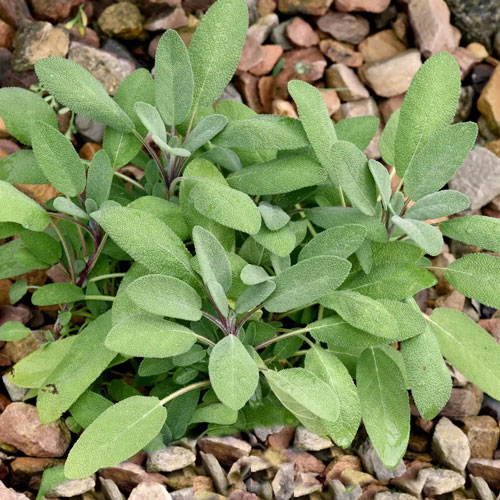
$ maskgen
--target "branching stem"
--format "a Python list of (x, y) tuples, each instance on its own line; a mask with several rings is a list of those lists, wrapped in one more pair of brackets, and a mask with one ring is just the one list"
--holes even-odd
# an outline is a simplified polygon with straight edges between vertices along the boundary
[(211, 385), (210, 381), (206, 380), (208, 381), (203, 381), (194, 383), (190, 385), (180, 389), (160, 400), (159, 406), (162, 406), (179, 396), (188, 392), (199, 388), (206, 387)]

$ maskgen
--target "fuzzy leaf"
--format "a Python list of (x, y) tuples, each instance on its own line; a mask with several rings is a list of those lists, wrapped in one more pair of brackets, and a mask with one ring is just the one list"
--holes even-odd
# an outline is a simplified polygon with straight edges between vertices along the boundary
[(319, 256), (304, 260), (285, 270), (279, 275), (275, 277), (276, 289), (264, 305), (269, 312), (283, 312), (312, 303), (336, 289), (346, 278), (352, 265), (344, 259), (333, 256)]
[(179, 324), (153, 316), (142, 314), (135, 314), (115, 324), (106, 337), (105, 344), (107, 348), (128, 356), (136, 356), (158, 358), (175, 356), (189, 350), (196, 341), (196, 338), (191, 330)]
[(169, 125), (176, 125), (183, 122), (189, 115), (193, 99), (193, 73), (187, 49), (182, 39), (176, 31), (169, 29), (161, 37), (158, 44), (155, 58), (154, 81), (157, 108), (164, 122)]
[(271, 279), (263, 267), (250, 264), (246, 264), (243, 268), (241, 272), (240, 277), (243, 283), (247, 285), (255, 285)]
[(58, 129), (58, 121), (55, 112), (43, 98), (35, 93), (22, 88), (12, 87), (0, 88), (0, 104), (1, 116), (7, 129), (10, 133), (14, 137), (25, 145), (31, 145), (32, 139), (32, 124), (37, 121), (41, 121), (55, 129)]
[(89, 118), (105, 124), (122, 132), (131, 131), (134, 127), (132, 122), (125, 112), (118, 106), (108, 94), (100, 82), (96, 79), (86, 70), (75, 62), (59, 57), (47, 57), (36, 62), (35, 70), (40, 82), (58, 101), (72, 110)]
[(183, 148), (187, 149), (188, 151), (193, 152), (199, 149), (218, 134), (225, 127), (228, 122), (227, 118), (223, 115), (219, 114), (213, 114), (202, 119), (191, 132), (183, 144)]
[(193, 227), (193, 240), (199, 265), (200, 265), (201, 273), (204, 283), (211, 281), (215, 281), (219, 283), (225, 292), (228, 292), (231, 287), (232, 281), (232, 275), (229, 260), (223, 247), (214, 235), (205, 229), (199, 226)]
[(310, 156), (299, 154), (281, 156), (273, 160), (259, 164), (250, 166), (229, 175), (227, 179), (230, 186), (251, 195), (265, 195), (286, 193), (300, 189), (305, 187), (314, 186), (325, 181), (326, 177), (326, 172), (317, 161)]
[(238, 416), (238, 412), (229, 408), (221, 403), (215, 403), (204, 407), (197, 408), (194, 413), (190, 423), (200, 423), (205, 422), (223, 425), (230, 425), (236, 423)]
[(190, 199), (195, 208), (198, 212), (224, 226), (251, 234), (255, 234), (259, 231), (261, 224), (261, 218), (259, 210), (252, 200), (248, 195), (217, 182), (204, 181), (196, 183), (190, 194)]
[(62, 252), (60, 242), (45, 232), (35, 232), (26, 230), (19, 233), (19, 237), (28, 250), (38, 259), (42, 262), (52, 265), (56, 264), (60, 260)]
[(500, 308), (500, 258), (491, 255), (483, 254), (469, 254), (451, 263), (444, 273), (445, 277), (450, 284), (467, 297), (476, 299), (483, 304), (496, 308)]
[(111, 188), (111, 184), (113, 179), (113, 169), (109, 158), (104, 150), (99, 150), (94, 156), (89, 166), (87, 178), (86, 197), (94, 200), (98, 207), (108, 199)]
[(67, 354), (50, 375), (46, 378), (37, 398), (37, 409), (41, 422), (45, 424), (56, 421), (67, 410), (73, 405), (84, 391), (99, 377), (117, 354), (104, 346), (104, 339), (111, 327), (111, 313), (107, 312), (91, 323), (78, 334)]
[(249, 287), (241, 294), (236, 303), (236, 313), (241, 314), (250, 311), (259, 305), (265, 302), (265, 301), (271, 294), (276, 289), (276, 285), (273, 281), (267, 280)]
[(71, 450), (65, 464), (64, 469), (65, 476), (69, 479), (83, 478), (92, 474), (101, 468), (113, 466), (138, 452), (159, 433), (166, 419), (166, 409), (160, 405), (157, 398), (140, 396), (133, 396), (122, 401), (105, 410), (98, 418), (91, 423), (80, 437)]
[(379, 149), (381, 156), (385, 162), (389, 165), (394, 166), (395, 162), (395, 142), (398, 125), (400, 110), (400, 108), (391, 114), (383, 130), (379, 140)]
[(469, 152), (475, 144), (477, 133), (477, 124), (470, 122), (452, 125), (440, 130), (427, 140), (426, 145), (418, 149), (405, 175), (405, 191), (411, 199), (417, 200), (440, 189), (449, 181), (464, 162)]
[(34, 231), (43, 231), (47, 225), (52, 221), (47, 212), (36, 202), (7, 182), (0, 180), (0, 198), (2, 201), (0, 204), (0, 222), (11, 222), (19, 224), (24, 228)]
[(111, 128), (106, 128), (103, 140), (103, 148), (110, 158), (113, 168), (120, 168), (128, 163), (138, 154), (142, 147), (142, 143), (133, 133), (121, 132)]
[(356, 377), (361, 406), (361, 413), (365, 427), (379, 457), (387, 467), (396, 467), (406, 450), (409, 437), (410, 425), (410, 408), (408, 395), (403, 376), (397, 364), (388, 352), (391, 347), (385, 346), (367, 348), (361, 355), (357, 364)]
[(219, 0), (208, 9), (198, 26), (189, 45), (188, 51), (194, 76), (194, 92), (193, 109), (199, 110), (212, 104), (222, 93), (224, 89), (231, 79), (237, 67), (247, 32), (248, 24), (248, 10), (245, 0)]
[(331, 167), (327, 169), (331, 180), (335, 183), (339, 183), (353, 205), (363, 213), (371, 216), (375, 215), (376, 200), (377, 196), (374, 181), (369, 169), (366, 156), (355, 146), (351, 143), (344, 141), (337, 141), (330, 152), (330, 157)]
[(441, 222), (439, 227), (442, 233), (446, 236), (466, 244), (476, 246), (492, 252), (500, 253), (500, 220), (496, 218), (483, 216), (463, 216)]
[(287, 225), (278, 230), (274, 231), (269, 230), (266, 226), (262, 226), (259, 232), (252, 236), (254, 240), (272, 253), (280, 257), (284, 257), (290, 254), (296, 246), (296, 236), (290, 225)]
[(157, 274), (150, 274), (139, 278), (135, 280), (127, 286), (126, 292), (130, 299), (142, 310), (155, 315), (186, 320), (197, 321), (201, 318), (201, 299), (197, 292), (192, 287), (180, 280), (174, 277)]
[(54, 208), (58, 211), (72, 216), (77, 218), (90, 219), (87, 213), (70, 200), (67, 198), (62, 197), (58, 197), (53, 200), (53, 204)]
[(307, 352), (305, 358), (305, 369), (316, 375), (325, 382), (336, 392), (340, 403), (339, 410), (339, 418), (329, 430), (330, 435), (337, 445), (347, 449), (351, 444), (357, 432), (361, 419), (361, 409), (356, 387), (346, 368), (333, 353), (314, 345)]
[(37, 306), (44, 306), (58, 304), (71, 303), (76, 301), (83, 300), (85, 294), (81, 288), (71, 283), (50, 283), (39, 288), (32, 294), (32, 303)]
[(0, 160), (0, 180), (6, 181), (12, 184), (46, 184), (49, 182), (40, 167), (36, 161), (32, 150), (19, 150), (5, 157)]
[(320, 303), (329, 309), (335, 310), (343, 319), (356, 328), (363, 330), (373, 335), (392, 339), (397, 336), (398, 330), (398, 323), (391, 313), (380, 303), (375, 300), (355, 292), (347, 291), (341, 292), (334, 292), (320, 299)]
[(335, 130), (339, 141), (346, 141), (353, 144), (362, 151), (366, 149), (376, 133), (379, 126), (379, 119), (374, 116), (360, 116), (358, 117), (346, 118), (335, 124)]
[(204, 152), (202, 156), (214, 164), (219, 166), (225, 169), (230, 172), (236, 172), (242, 169), (241, 161), (237, 154), (233, 151), (223, 147), (215, 146), (209, 150)]
[(423, 334), (426, 327), (425, 321), (418, 308), (417, 309), (408, 303), (387, 299), (379, 299), (379, 301), (392, 316), (396, 319), (398, 326), (398, 330), (396, 336), (389, 340), (393, 341), (402, 341)]
[(216, 306), (224, 317), (228, 317), (229, 311), (229, 305), (226, 293), (225, 292), (220, 283), (214, 280), (208, 280), (206, 284), (208, 291), (214, 302)]
[[(417, 220), (435, 219), (448, 216), (467, 209), (470, 204), (469, 198), (465, 195), (457, 191), (451, 190), (444, 190), (424, 196), (406, 210), (404, 217)], [(453, 220), (462, 220), (462, 217)], [(442, 231), (440, 223), (440, 230)]]
[(451, 393), (452, 383), (450, 374), (441, 354), (438, 341), (427, 326), (422, 333), (401, 343), (401, 349), (408, 375), (409, 385), (416, 405), (422, 417), (428, 420), (435, 418), (448, 401)]
[(417, 151), (426, 146), (431, 136), (449, 125), (455, 114), (459, 97), (461, 81), (459, 66), (451, 54), (444, 52), (440, 52), (427, 60), (420, 68), (414, 77), (407, 92), (402, 106), (400, 110), (395, 142), (395, 167), (400, 178), (404, 177)]
[(280, 207), (276, 205), (273, 205), (265, 201), (261, 201), (259, 205), (259, 210), (261, 214), (263, 220), (266, 226), (269, 230), (274, 231), (278, 230), (285, 226), (290, 220), (290, 216)]
[(411, 219), (405, 219), (398, 216), (393, 216), (391, 220), (395, 225), (401, 229), (419, 246), (428, 254), (435, 256), (441, 253), (444, 242), (441, 234), (437, 228), (425, 222)]
[(257, 366), (239, 339), (233, 335), (229, 335), (220, 340), (212, 350), (210, 354), (208, 370), (212, 386), (219, 400), (225, 405), (231, 409), (238, 410), (243, 407), (253, 394), (257, 387), (259, 378)]
[(384, 208), (386, 208), (390, 202), (392, 192), (390, 175), (387, 169), (379, 162), (375, 160), (371, 159), (368, 162), (368, 166), (371, 173), (378, 189)]
[(337, 139), (336, 133), (331, 119), (320, 91), (308, 83), (298, 80), (294, 80), (288, 83), (288, 90), (296, 104), (301, 122), (308, 139), (318, 161), (324, 168), (328, 169), (331, 164), (331, 151), (333, 146)]
[(82, 428), (87, 428), (100, 414), (113, 405), (111, 401), (97, 393), (87, 390), (86, 390), (69, 409), (72, 416)]
[(33, 125), (32, 134), (33, 151), (37, 162), (47, 178), (57, 190), (70, 197), (74, 197), (84, 191), (86, 182), (85, 168), (81, 160), (70, 142), (65, 136), (49, 125), (44, 122), (38, 121)]
[(159, 113), (155, 107), (150, 104), (142, 102), (136, 102), (134, 106), (135, 112), (145, 127), (151, 135), (159, 137), (162, 141), (166, 142), (166, 129), (162, 119)]
[(0, 326), (0, 341), (17, 341), (23, 339), (31, 333), (31, 330), (23, 325), (21, 322), (15, 321), (7, 321)]

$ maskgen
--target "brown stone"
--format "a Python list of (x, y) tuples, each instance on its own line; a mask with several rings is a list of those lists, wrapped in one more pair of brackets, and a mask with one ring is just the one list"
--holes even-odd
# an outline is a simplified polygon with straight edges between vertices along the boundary
[(368, 34), (370, 30), (369, 22), (361, 16), (336, 12), (328, 12), (327, 14), (319, 18), (317, 23), (319, 28), (324, 32), (327, 33), (338, 41), (343, 41), (355, 44), (359, 44)]
[(235, 83), (238, 89), (242, 95), (244, 100), (246, 104), (250, 107), (257, 113), (263, 113), (263, 108), (259, 96), (259, 92), (258, 88), (259, 78), (247, 72), (246, 72), (239, 75)]
[(330, 463), (325, 470), (326, 483), (335, 479), (339, 479), (341, 474), (343, 470), (347, 469), (361, 471), (362, 469), (361, 465), (361, 461), (359, 457), (354, 455), (346, 455), (339, 457)]
[(354, 71), (343, 64), (335, 64), (326, 69), (326, 81), (329, 88), (335, 89), (342, 101), (353, 101), (368, 98), (370, 95), (368, 91), (359, 79)]
[(39, 204), (43, 205), (49, 200), (55, 197), (59, 194), (57, 190), (50, 184), (16, 184), (15, 187), (31, 198), (38, 202)]
[(72, 9), (83, 3), (85, 0), (30, 0), (32, 11), (36, 18), (41, 20), (45, 20), (53, 22), (62, 21), (70, 16)]
[(340, 107), (340, 100), (336, 91), (332, 89), (320, 89), (320, 91), (328, 111), (329, 115), (332, 116)]
[(406, 46), (408, 41), (407, 38), (407, 34), (409, 26), (409, 23), (407, 14), (403, 12), (399, 12), (396, 17), (392, 24), (392, 28), (398, 39), (402, 41)]
[(12, 281), (9, 279), (0, 279), (0, 305), (10, 305), (9, 291), (12, 285)]
[(408, 11), (410, 22), (414, 32), (417, 45), (422, 53), (426, 58), (438, 52), (443, 51), (453, 52), (457, 48), (458, 44), (454, 32), (450, 23), (450, 12), (445, 0), (412, 0), (408, 5)]
[(106, 35), (119, 37), (125, 39), (133, 39), (140, 38), (143, 33), (143, 18), (137, 6), (126, 1), (122, 1), (111, 5), (105, 9), (99, 17), (98, 22), (99, 26)]
[(325, 465), (321, 461), (311, 454), (307, 452), (303, 451), (299, 451), (292, 449), (287, 449), (282, 451), (282, 456), (285, 462), (291, 462), (295, 464), (297, 472), (309, 472), (313, 473), (322, 474), (325, 470)]
[(299, 47), (311, 47), (319, 44), (319, 40), (318, 34), (312, 29), (311, 25), (298, 16), (286, 25), (286, 32), (289, 39), (293, 44)]
[(472, 416), (477, 416), (480, 410), (483, 398), (483, 392), (472, 384), (468, 384), (465, 388), (452, 388), (451, 395), (449, 400), (445, 407), (441, 410), (440, 415), (455, 419), (461, 419)]
[(271, 76), (264, 76), (259, 79), (257, 86), (257, 90), (258, 94), (259, 104), (264, 113), (271, 113), (272, 97), (273, 90), (274, 86), (274, 78)]
[(212, 436), (208, 437), (204, 437), (198, 441), (198, 448), (202, 451), (214, 455), (223, 465), (230, 465), (241, 457), (247, 456), (250, 454), (251, 448), (250, 444), (245, 441), (232, 437), (219, 437)]
[(466, 48), (466, 49), (474, 55), (477, 61), (477, 62), (481, 62), (489, 56), (489, 54), (485, 46), (480, 43), (476, 42), (471, 42), (473, 43), (468, 44)]
[(384, 121), (386, 124), (388, 120), (392, 113), (401, 107), (403, 103), (404, 99), (404, 94), (400, 94), (381, 101), (380, 100), (379, 107), (380, 111), (382, 115)]
[(355, 50), (352, 44), (343, 43), (332, 39), (325, 39), (320, 42), (320, 50), (331, 60), (336, 63), (341, 63), (351, 67), (360, 67), (363, 63), (363, 55)]
[(288, 101), (281, 99), (274, 99), (272, 102), (272, 114), (276, 114), (278, 115), (285, 116), (293, 118), (298, 118), (297, 113), (292, 103)]
[(144, 27), (149, 31), (161, 31), (171, 29), (176, 29), (188, 26), (189, 22), (189, 19), (182, 7), (177, 7), (167, 12), (163, 12), (148, 20)]
[(390, 484), (407, 493), (419, 497), (425, 483), (425, 479), (418, 476), (419, 471), (423, 468), (432, 467), (429, 463), (416, 460), (411, 462), (404, 473), (400, 477), (391, 479)]
[(409, 439), (408, 448), (410, 450), (417, 453), (422, 453), (427, 451), (429, 441), (428, 437), (425, 433), (419, 432), (412, 432)]
[(379, 117), (380, 115), (377, 105), (375, 101), (372, 97), (368, 97), (370, 98), (361, 99), (354, 101), (342, 103), (338, 111), (334, 115), (335, 121), (339, 121), (343, 119), (347, 118), (370, 115)]
[(6, 153), (6, 155), (7, 155), (11, 154), (20, 150), (20, 148), (16, 143), (11, 140), (4, 139), (0, 139), (0, 149)]
[(374, 90), (377, 95), (384, 97), (391, 97), (406, 92), (415, 74), (421, 66), (421, 62), (420, 53), (415, 49), (410, 49), (385, 60), (366, 64), (360, 69), (360, 77), (364, 81)]
[(238, 71), (245, 72), (257, 65), (261, 63), (264, 59), (263, 49), (261, 45), (255, 38), (251, 36), (247, 36), (243, 47), (240, 59), (238, 66)]
[[(500, 157), (500, 139), (497, 139), (486, 143), (484, 147), (495, 154), (496, 155)], [(499, 209), (500, 209), (500, 195), (495, 198), (495, 199), (491, 201), (491, 204), (494, 204), (494, 208)]]
[(465, 303), (465, 296), (459, 292), (453, 289), (449, 294), (441, 296), (437, 298), (435, 303), (436, 307), (444, 307), (461, 311), (463, 310)]
[(322, 15), (326, 13), (332, 4), (333, 0), (312, 0), (305, 2), (302, 0), (278, 0), (278, 10), (283, 13), (288, 14), (293, 14), (298, 13), (312, 15)]
[(279, 20), (277, 14), (273, 13), (272, 13), (260, 18), (257, 22), (250, 26), (247, 33), (248, 36), (253, 36), (262, 45), (272, 32), (275, 27), (279, 24)]
[(21, 493), (16, 492), (13, 488), (7, 488), (1, 480), (0, 481), (0, 497), (4, 500), (31, 500), (27, 496)]
[(500, 66), (497, 66), (486, 85), (483, 89), (477, 103), (477, 107), (486, 120), (488, 124), (495, 132), (500, 133)]
[(498, 459), (491, 460), (491, 459), (478, 458), (474, 458), (469, 461), (467, 468), (470, 474), (481, 477), (486, 480), (489, 486), (496, 489), (500, 489), (500, 460)]
[(8, 24), (17, 29), (20, 26), (26, 22), (31, 20), (32, 18), (31, 14), (26, 4), (25, 0), (0, 0), (0, 18), (7, 22)]
[(461, 47), (457, 47), (452, 54), (455, 58), (460, 68), (461, 74), (461, 78), (464, 79), (468, 76), (473, 67), (477, 64), (477, 60), (473, 53), (465, 48)]
[(285, 99), (288, 97), (288, 92), (287, 85), (290, 80), (297, 79), (311, 83), (316, 81), (322, 78), (327, 64), (325, 59), (321, 52), (317, 47), (294, 50), (284, 53), (284, 65), (282, 70), (277, 76), (275, 80), (273, 97)]
[(65, 424), (60, 420), (47, 424), (42, 424), (38, 417), (36, 407), (25, 403), (11, 403), (0, 416), (0, 440), (19, 449), (29, 456), (48, 457), (60, 457), (64, 455), (71, 441), (71, 436), (69, 431)]
[(90, 161), (92, 160), (94, 156), (102, 147), (100, 144), (90, 142), (86, 142), (80, 149), (79, 152), (79, 156), (83, 159)]
[(213, 481), (210, 477), (206, 476), (195, 476), (193, 479), (192, 485), (194, 493), (195, 493), (200, 490), (207, 491), (215, 491)]
[(344, 12), (360, 11), (364, 12), (377, 13), (381, 13), (387, 9), (390, 4), (390, 0), (335, 0), (335, 6), (337, 10)]
[(99, 470), (99, 475), (105, 479), (112, 480), (122, 491), (129, 492), (139, 484), (145, 482), (156, 482), (162, 484), (167, 484), (167, 478), (159, 473), (155, 472), (149, 473), (144, 470), (144, 468), (139, 465), (129, 461), (125, 461), (113, 467), (105, 468)]
[(0, 19), (0, 47), (6, 48), (10, 50), (12, 49), (13, 41), (15, 34), (15, 30), (8, 24), (4, 21)]
[(358, 500), (374, 500), (376, 494), (383, 491), (387, 491), (388, 489), (387, 487), (381, 484), (377, 483), (373, 483), (363, 487), (363, 492), (361, 496), (360, 496)]
[(267, 442), (269, 447), (278, 449), (282, 450), (288, 447), (295, 434), (295, 427), (289, 426), (285, 426), (278, 432), (271, 434), (267, 437)]
[(406, 45), (399, 40), (392, 29), (388, 29), (376, 33), (366, 38), (359, 44), (358, 49), (361, 53), (365, 62), (373, 62), (386, 59), (406, 50)]
[(276, 0), (258, 0), (257, 9), (258, 13), (260, 17), (264, 17), (267, 15), (275, 12), (277, 6), (276, 4)]
[(497, 421), (491, 417), (483, 414), (482, 416), (468, 417), (464, 419), (464, 431), (468, 437), (472, 458), (479, 458), (492, 459), (497, 448), (500, 435), (500, 430)]
[(13, 363), (16, 363), (39, 348), (41, 344), (46, 341), (45, 332), (41, 330), (33, 331), (24, 338), (20, 340), (8, 342), (6, 344), (2, 349), (1, 352), (9, 357)]
[(97, 34), (92, 28), (88, 27), (85, 28), (85, 32), (82, 36), (77, 26), (74, 26), (69, 30), (71, 42), (75, 41), (95, 48), (100, 48), (100, 40)]
[(500, 318), (494, 318), (496, 317), (488, 319), (483, 319), (479, 321), (479, 325), (491, 334), (494, 339), (500, 344)]
[(12, 480), (15, 485), (20, 485), (27, 486), (33, 476), (41, 476), (44, 470), (56, 466), (64, 465), (64, 460), (60, 459), (50, 458), (20, 457), (14, 460), (10, 465), (12, 474)]
[(22, 305), (17, 306), (7, 305), (0, 305), (0, 326), (7, 322), (12, 321), (16, 321), (25, 324), (32, 318), (32, 314), (30, 310), (26, 306)]
[(249, 71), (254, 75), (258, 76), (262, 76), (270, 73), (276, 64), (282, 56), (283, 52), (283, 48), (279, 45), (267, 44), (269, 45), (263, 45), (262, 48), (263, 60), (258, 64), (252, 67)]
[(375, 482), (376, 480), (372, 475), (365, 472), (347, 468), (343, 470), (340, 474), (340, 481), (346, 486), (356, 486), (354, 485), (366, 486)]

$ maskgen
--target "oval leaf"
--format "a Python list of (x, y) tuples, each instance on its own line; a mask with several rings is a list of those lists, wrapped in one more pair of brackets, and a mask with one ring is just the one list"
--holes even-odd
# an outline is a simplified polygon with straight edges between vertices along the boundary
[(416, 220), (402, 218), (398, 216), (393, 216), (391, 220), (395, 225), (401, 229), (420, 247), (427, 253), (433, 256), (440, 254), (442, 250), (444, 242), (441, 234), (437, 228), (425, 222)]
[(71, 283), (50, 283), (52, 284), (45, 285), (37, 289), (32, 296), (32, 303), (37, 306), (43, 306), (67, 303), (71, 303), (76, 301), (83, 300), (85, 295), (81, 288)]

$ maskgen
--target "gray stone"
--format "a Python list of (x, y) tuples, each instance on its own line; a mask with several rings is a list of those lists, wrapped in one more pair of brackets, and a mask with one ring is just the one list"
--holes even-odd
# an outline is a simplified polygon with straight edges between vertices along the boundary
[(129, 497), (129, 500), (172, 500), (171, 495), (167, 491), (165, 487), (158, 483), (152, 482), (143, 482), (133, 489)]
[(423, 490), (425, 496), (432, 498), (438, 495), (452, 492), (464, 486), (465, 480), (462, 475), (454, 471), (443, 469), (426, 468), (421, 469), (418, 476), (424, 478), (425, 482)]
[(170, 447), (149, 453), (147, 458), (146, 469), (149, 472), (169, 472), (182, 469), (192, 464), (196, 461), (196, 457), (194, 453), (185, 448), (178, 446), (168, 446)]
[(269, 469), (272, 465), (262, 457), (256, 456), (249, 456), (247, 457), (243, 457), (237, 460), (231, 467), (227, 476), (228, 481), (230, 485), (235, 484), (247, 478), (250, 474)]
[(405, 472), (406, 468), (402, 459), (395, 468), (389, 469), (383, 464), (376, 452), (370, 440), (367, 438), (356, 447), (356, 452), (360, 457), (365, 470), (381, 481), (389, 481), (389, 480), (400, 476)]
[(469, 443), (466, 434), (446, 417), (442, 417), (436, 426), (432, 441), (432, 454), (442, 466), (449, 468), (458, 472), (463, 472), (471, 455)]
[(406, 493), (393, 492), (387, 491), (382, 491), (375, 494), (374, 500), (415, 500), (416, 497), (413, 496)]
[(470, 477), (472, 489), (475, 495), (478, 500), (495, 500), (495, 496), (488, 485), (488, 483), (481, 477), (477, 477), (471, 474)]
[(328, 488), (334, 500), (358, 500), (361, 496), (363, 492), (362, 488), (359, 484), (354, 487), (347, 488), (342, 482), (337, 479), (334, 479), (328, 482)]
[(106, 126), (103, 124), (90, 119), (82, 115), (76, 115), (75, 122), (76, 127), (78, 131), (86, 141), (98, 143), (102, 143), (103, 138)]
[(294, 447), (307, 451), (318, 451), (322, 450), (327, 449), (333, 446), (331, 440), (323, 438), (309, 431), (303, 427), (298, 427), (296, 430), (294, 442)]
[(321, 484), (316, 477), (316, 474), (312, 473), (307, 473), (303, 472), (297, 474), (295, 479), (294, 486), (294, 497), (300, 497), (311, 494), (317, 492), (321, 492), (322, 488)]
[(254, 428), (253, 432), (258, 439), (262, 442), (265, 442), (268, 436), (279, 432), (283, 429), (284, 425), (275, 425), (277, 426), (259, 427)]
[(207, 472), (213, 480), (216, 491), (226, 496), (228, 487), (228, 482), (226, 474), (215, 456), (211, 454), (201, 451), (200, 453), (203, 466), (204, 466)]
[(293, 497), (294, 491), (294, 463), (285, 463), (281, 465), (272, 482), (272, 487), (276, 500), (288, 500)]
[(233, 84), (234, 83), (229, 83), (226, 87), (221, 95), (217, 101), (218, 102), (220, 102), (226, 100), (231, 100), (243, 103), (243, 100), (241, 95)]
[(116, 484), (113, 480), (100, 477), (100, 481), (101, 489), (103, 493), (106, 500), (124, 500), (124, 497)]
[(68, 58), (84, 67), (103, 85), (109, 94), (113, 95), (120, 84), (130, 73), (134, 71), (135, 65), (129, 60), (119, 58), (110, 52), (105, 51), (98, 49), (76, 42), (72, 42), (69, 49)]
[(449, 182), (449, 188), (460, 191), (468, 196), (471, 200), (471, 204), (468, 212), (473, 212), (480, 209), (500, 194), (500, 158), (490, 151), (482, 147), (475, 147), (469, 154), (464, 163)]
[(459, 100), (456, 113), (454, 119), (454, 123), (456, 123), (467, 120), (471, 112), (474, 101), (475, 93), (473, 86), (464, 86), (466, 87), (461, 87)]
[(173, 491), (170, 493), (172, 500), (192, 500), (194, 497), (194, 491), (192, 487), (188, 488), (184, 488), (179, 490)]
[[(256, 480), (252, 478), (248, 478), (245, 483), (247, 490), (247, 494), (254, 494), (258, 498), (264, 500), (273, 500), (273, 492), (271, 484), (268, 480)], [(233, 498), (232, 494), (229, 498)]]
[(278, 24), (272, 31), (270, 37), (271, 43), (279, 45), (285, 50), (289, 50), (293, 49), (293, 44), (289, 40), (286, 33), (286, 28), (288, 24), (292, 20), (287, 20), (289, 21), (284, 21)]
[(75, 496), (80, 495), (87, 492), (94, 488), (96, 483), (94, 475), (85, 478), (79, 479), (70, 480), (56, 486), (50, 490), (46, 495), (46, 497), (62, 497), (66, 498)]
[(248, 30), (248, 36), (251, 36), (257, 40), (259, 44), (263, 44), (269, 36), (278, 25), (279, 21), (277, 14), (271, 13), (259, 19), (256, 23), (251, 25)]
[(487, 48), (491, 48), (491, 38), (494, 33), (500, 29), (500, 10), (498, 7), (498, 0), (475, 0), (471, 1), (455, 0), (446, 0), (452, 15), (452, 23), (461, 30), (466, 43), (477, 42), (484, 44)]
[(9, 380), (9, 374), (7, 373), (2, 376), (3, 383), (11, 401), (15, 402), (19, 402), (23, 400), (28, 391), (28, 389), (20, 387), (15, 384)]

